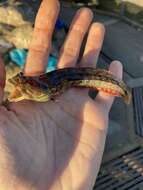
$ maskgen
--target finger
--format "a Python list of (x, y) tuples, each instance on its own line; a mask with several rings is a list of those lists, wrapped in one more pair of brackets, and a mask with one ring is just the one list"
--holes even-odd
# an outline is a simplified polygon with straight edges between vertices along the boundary
[(1, 55), (0, 56), (0, 104), (2, 102), (4, 94), (4, 90), (6, 78), (6, 73), (3, 61)]
[(96, 65), (100, 51), (101, 50), (104, 38), (105, 30), (104, 26), (100, 23), (93, 23), (90, 29), (89, 34), (87, 40), (87, 41), (84, 52), (83, 57), (81, 61), (81, 66), (85, 66), (84, 67), (88, 66), (92, 67), (96, 67)]
[(27, 60), (25, 67), (24, 72), (26, 75), (35, 75), (43, 73), (45, 71), (47, 64), (48, 57), (51, 45), (51, 40), (53, 31), (55, 27), (55, 23), (59, 12), (59, 4), (58, 0), (43, 0), (40, 7), (36, 18), (34, 30), (32, 40), (29, 48), (29, 52)]
[(74, 66), (77, 61), (79, 54), (81, 45), (84, 37), (88, 29), (93, 17), (93, 14), (91, 10), (87, 8), (81, 8), (76, 14), (70, 27), (68, 35), (62, 48), (61, 47), (60, 55), (59, 59), (58, 68), (68, 67), (70, 66)]
[[(103, 41), (104, 39), (105, 29), (103, 25), (104, 24), (98, 23), (93, 23), (91, 26), (88, 36), (87, 41), (84, 52), (83, 57), (80, 64), (81, 67), (94, 67), (95, 69), (96, 65), (100, 51), (102, 47)], [(94, 92), (94, 90), (90, 89), (92, 90), (85, 90), (85, 93), (88, 93), (89, 91), (89, 95), (93, 96)]]
[[(96, 101), (101, 104), (102, 104), (102, 106), (106, 107), (107, 111), (109, 111), (111, 107), (114, 100), (114, 97), (106, 94), (107, 93), (101, 92), (99, 92), (96, 98)], [(122, 79), (123, 70), (122, 65), (119, 61), (113, 61), (110, 65), (109, 69), (113, 74), (114, 75), (120, 79)]]

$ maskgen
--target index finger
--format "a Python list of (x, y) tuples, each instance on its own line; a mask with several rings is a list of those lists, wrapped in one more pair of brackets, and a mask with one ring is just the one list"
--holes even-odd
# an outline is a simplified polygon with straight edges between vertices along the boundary
[(36, 17), (34, 30), (31, 43), (30, 44), (29, 51), (24, 71), (25, 74), (31, 76), (40, 74), (44, 72), (46, 72), (45, 71), (47, 64), (48, 57), (51, 46), (52, 34), (55, 27), (55, 25), (60, 8), (58, 0), (43, 0), (41, 4), (38, 12)]

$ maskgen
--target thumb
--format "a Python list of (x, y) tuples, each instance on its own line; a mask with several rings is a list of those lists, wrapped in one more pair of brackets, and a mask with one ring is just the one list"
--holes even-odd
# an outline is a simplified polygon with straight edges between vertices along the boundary
[(4, 94), (4, 90), (6, 78), (6, 73), (5, 68), (1, 55), (0, 56), (0, 104), (2, 102)]

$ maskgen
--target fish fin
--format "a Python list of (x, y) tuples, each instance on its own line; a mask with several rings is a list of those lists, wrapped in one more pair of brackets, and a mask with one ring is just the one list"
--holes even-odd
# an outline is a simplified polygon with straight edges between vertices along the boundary
[(123, 97), (126, 104), (130, 104), (132, 97), (132, 96), (131, 92), (128, 91), (127, 95)]

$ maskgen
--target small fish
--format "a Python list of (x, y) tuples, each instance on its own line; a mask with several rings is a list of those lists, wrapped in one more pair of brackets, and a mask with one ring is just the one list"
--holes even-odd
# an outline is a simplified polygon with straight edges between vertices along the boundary
[(125, 83), (114, 76), (109, 71), (101, 69), (96, 69), (88, 67), (84, 68), (67, 68), (55, 70), (48, 73), (43, 74), (39, 76), (35, 76), (33, 77), (29, 76), (25, 76), (22, 72), (17, 74), (17, 75), (10, 79), (9, 80), (10, 83), (13, 84), (14, 89), (11, 93), (8, 99), (11, 102), (16, 102), (20, 101), (24, 99), (37, 101), (40, 102), (45, 102), (54, 99), (58, 96), (63, 93), (68, 89), (73, 87), (80, 88), (87, 88), (94, 89), (100, 91), (106, 92), (108, 94), (113, 96), (122, 97), (127, 104), (129, 104), (131, 100), (131, 93)]

